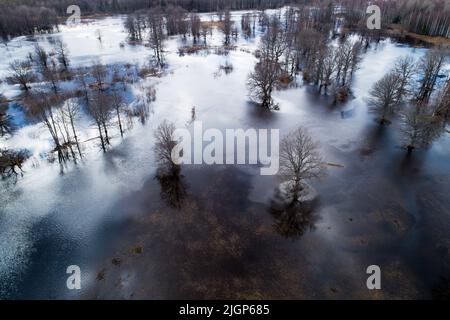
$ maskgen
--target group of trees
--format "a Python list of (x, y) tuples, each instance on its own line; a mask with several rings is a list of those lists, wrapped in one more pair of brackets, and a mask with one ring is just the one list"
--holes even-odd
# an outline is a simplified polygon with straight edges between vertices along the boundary
[(330, 88), (335, 102), (344, 102), (351, 91), (351, 83), (353, 75), (361, 61), (362, 45), (361, 39), (353, 40), (343, 37), (334, 42), (332, 38), (331, 23), (327, 23), (327, 18), (321, 15), (305, 17), (303, 10), (291, 8), (286, 11), (283, 19), (276, 15), (269, 17), (260, 17), (260, 24), (267, 29), (262, 39), (257, 56), (259, 60), (249, 77), (248, 84), (251, 96), (265, 108), (273, 108), (273, 103), (271, 95), (273, 90), (279, 86), (290, 82), (298, 72), (302, 72), (304, 80), (317, 86), (319, 93), (329, 94)]
[(41, 81), (45, 81), (51, 84), (51, 87), (55, 94), (58, 93), (58, 81), (62, 79), (68, 79), (71, 75), (69, 71), (70, 59), (69, 59), (67, 46), (60, 40), (56, 40), (54, 50), (48, 53), (44, 48), (37, 44), (34, 46), (34, 52), (29, 53), (28, 59), (24, 60), (14, 60), (9, 64), (10, 74), (7, 80), (10, 84), (19, 84), (22, 89), (27, 92), (31, 89), (31, 83), (37, 80)]
[[(145, 41), (153, 50), (156, 61), (162, 66), (164, 65), (164, 42), (168, 36), (181, 35), (185, 41), (188, 34), (191, 36), (194, 47), (199, 44), (200, 40), (203, 39), (203, 45), (207, 45), (207, 36), (212, 34), (212, 26), (207, 22), (202, 22), (197, 11), (188, 11), (179, 6), (169, 6), (165, 8), (157, 7), (147, 10), (140, 10), (128, 16), (125, 22), (125, 29), (127, 30), (130, 41), (135, 42), (140, 42)], [(224, 35), (224, 45), (229, 46), (231, 42), (231, 38), (233, 34), (237, 36), (237, 29), (232, 27), (234, 26), (229, 9), (219, 12), (219, 19), (218, 26)]]
[[(0, 148), (0, 177), (3, 178), (9, 177), (14, 175), (16, 176), (22, 173), (22, 168), (23, 162), (30, 156), (26, 150), (13, 150), (4, 148)], [(8, 109), (8, 100), (0, 93), (0, 139), (6, 139), (13, 133), (14, 127), (12, 121), (12, 117), (7, 113)]]
[(369, 104), (371, 108), (371, 111), (377, 114), (380, 124), (385, 124), (390, 122), (390, 117), (396, 113), (401, 105), (405, 102), (405, 98), (411, 93), (411, 88), (410, 86), (413, 79), (413, 74), (415, 71), (415, 63), (412, 57), (406, 56), (396, 60), (394, 68), (380, 80), (376, 82), (370, 92)]
[[(4, 148), (0, 148), (0, 177), (4, 178), (7, 177), (20, 174), (22, 173), (22, 166), (24, 162), (29, 156), (28, 150), (13, 150)], [(0, 93), (0, 138), (4, 139), (9, 137), (13, 133), (14, 127), (12, 121), (12, 117), (7, 113), (8, 107), (7, 99)]]
[[(111, 139), (109, 128), (114, 125), (118, 128), (119, 134), (123, 137), (125, 128), (123, 117), (130, 119), (134, 116), (146, 116), (149, 105), (154, 98), (155, 93), (152, 89), (144, 93), (150, 98), (142, 100), (135, 110), (127, 107), (123, 100), (123, 91), (128, 89), (126, 83), (129, 79), (124, 73), (123, 69), (115, 68), (110, 68), (97, 61), (90, 68), (71, 69), (69, 53), (65, 44), (56, 40), (54, 49), (49, 52), (39, 45), (35, 46), (34, 50), (25, 61), (15, 61), (11, 63), (9, 81), (19, 85), (23, 91), (22, 99), (25, 112), (30, 120), (41, 123), (47, 128), (54, 145), (54, 150), (60, 162), (84, 157), (83, 156), (77, 125), (83, 115), (89, 116), (98, 132), (101, 148), (106, 151)], [(0, 126), (2, 134), (10, 130), (7, 113), (0, 109)], [(76, 83), (78, 89), (74, 91), (61, 88), (61, 81), (69, 80)]]
[(29, 158), (29, 152), (26, 150), (18, 150), (0, 149), (0, 177), (4, 178), (12, 176), (16, 176), (23, 173), (22, 166), (26, 159)]
[(360, 40), (353, 41), (349, 39), (339, 39), (337, 45), (331, 44), (324, 42), (320, 42), (310, 47), (306, 46), (305, 65), (303, 75), (306, 80), (314, 83), (318, 88), (319, 93), (324, 92), (327, 96), (330, 86), (333, 90), (334, 102), (341, 102), (345, 101), (351, 90), (351, 84), (354, 73), (357, 69), (361, 60), (361, 52), (362, 44)]
[[(392, 24), (396, 24), (401, 26), (403, 30), (429, 36), (435, 36), (450, 37), (450, 20), (449, 16), (450, 8), (448, 1), (442, 0), (376, 0), (369, 3), (377, 5), (381, 8), (382, 29), (385, 30)], [(345, 23), (348, 28), (366, 29), (366, 10), (369, 2), (365, 0), (341, 0), (339, 3), (343, 9), (341, 14), (345, 19)]]
[(449, 53), (445, 50), (437, 48), (428, 51), (417, 63), (413, 58), (408, 56), (399, 58), (391, 71), (378, 81), (374, 85), (370, 92), (369, 105), (372, 112), (376, 114), (381, 125), (389, 123), (394, 116), (399, 115), (402, 123), (402, 131), (405, 141), (405, 145), (409, 152), (418, 147), (427, 146), (442, 133), (449, 119), (450, 111), (450, 80), (448, 79), (440, 84), (438, 80), (444, 78), (443, 68)]
[(262, 107), (268, 109), (276, 107), (273, 102), (272, 95), (272, 91), (277, 87), (280, 82), (280, 78), (282, 71), (280, 60), (286, 49), (287, 44), (285, 37), (286, 35), (278, 18), (273, 16), (267, 27), (267, 30), (261, 41), (259, 56), (259, 60), (256, 65), (254, 71), (249, 75), (247, 83), (248, 87), (253, 98), (260, 103)]
[(247, 13), (242, 15), (241, 20), (241, 29), (245, 38), (255, 37), (256, 28), (256, 24), (258, 16), (256, 13)]
[(39, 32), (50, 32), (57, 27), (58, 19), (56, 12), (52, 7), (30, 6), (25, 4), (21, 5), (8, 5), (0, 3), (0, 38), (6, 38), (12, 36), (27, 35)]
[(450, 8), (447, 1), (441, 0), (435, 0), (429, 1), (403, 1), (398, 8), (393, 21), (401, 24), (406, 30), (417, 33), (432, 36), (440, 36), (448, 38), (450, 37), (450, 15), (449, 17)]

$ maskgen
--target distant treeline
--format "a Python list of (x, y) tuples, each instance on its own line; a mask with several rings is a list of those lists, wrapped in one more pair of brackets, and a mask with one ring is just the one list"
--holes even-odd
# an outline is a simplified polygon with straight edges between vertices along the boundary
[(393, 18), (399, 20), (394, 22), (400, 23), (409, 31), (421, 34), (433, 36), (441, 36), (450, 38), (450, 0), (423, 0), (421, 1), (407, 1), (402, 5), (398, 11), (398, 16)]
[[(369, 3), (376, 4), (381, 8), (381, 15), (383, 24), (383, 28), (391, 24), (397, 24), (402, 26), (404, 30), (422, 35), (435, 36), (440, 36), (450, 38), (450, 0), (376, 0)], [(365, 28), (365, 18), (368, 0), (342, 0), (338, 2), (346, 8), (346, 18), (347, 26), (356, 27), (359, 23), (359, 27)]]
[(180, 7), (188, 11), (207, 12), (227, 9), (234, 10), (276, 8), (287, 4), (325, 8), (323, 7), (341, 6), (347, 10), (343, 10), (348, 25), (353, 26), (357, 24), (361, 26), (366, 14), (366, 9), (369, 3), (379, 5), (382, 9), (383, 24), (397, 23), (402, 25), (405, 30), (425, 35), (450, 37), (450, 0), (380, 0), (376, 1), (360, 0), (3, 0), (0, 4), (0, 36), (4, 38), (11, 36), (24, 35), (53, 30), (58, 24), (58, 17), (67, 17), (67, 7), (74, 4), (80, 7), (82, 15), (101, 13), (129, 13), (144, 9), (155, 7), (167, 8), (173, 6)]
[(171, 6), (179, 6), (189, 11), (196, 10), (194, 11), (203, 12), (221, 10), (228, 8), (231, 10), (250, 9), (262, 9), (279, 7), (291, 1), (285, 0), (4, 0), (0, 2), (0, 37), (5, 38), (12, 36), (25, 35), (42, 32), (47, 32), (52, 30), (58, 25), (58, 17), (67, 17), (66, 9), (71, 5), (79, 5), (82, 15), (101, 13), (127, 13), (159, 6), (163, 8)]

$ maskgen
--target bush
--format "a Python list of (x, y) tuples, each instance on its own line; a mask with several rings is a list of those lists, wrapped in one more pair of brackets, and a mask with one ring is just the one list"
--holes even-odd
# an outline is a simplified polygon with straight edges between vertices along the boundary
[(16, 176), (23, 173), (22, 166), (26, 159), (30, 157), (29, 150), (16, 150), (0, 149), (0, 174), (3, 178), (15, 175)]

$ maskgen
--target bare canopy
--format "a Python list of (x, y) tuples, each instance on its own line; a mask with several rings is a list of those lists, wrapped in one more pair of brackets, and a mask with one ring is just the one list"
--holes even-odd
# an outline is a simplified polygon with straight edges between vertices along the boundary
[(284, 179), (284, 180), (292, 182), (291, 190), (294, 201), (298, 199), (300, 193), (305, 187), (304, 182), (308, 180), (322, 177), (325, 173), (325, 167), (323, 159), (319, 152), (319, 145), (311, 138), (306, 129), (300, 127), (286, 136), (281, 142), (280, 149), (280, 174)]

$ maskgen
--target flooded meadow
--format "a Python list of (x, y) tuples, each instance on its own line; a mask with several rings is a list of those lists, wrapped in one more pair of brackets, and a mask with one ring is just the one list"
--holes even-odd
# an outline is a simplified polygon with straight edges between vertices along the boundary
[[(169, 37), (165, 49), (167, 66), (160, 75), (146, 77), (129, 85), (127, 101), (132, 105), (144, 88), (154, 88), (156, 94), (146, 121), (136, 121), (128, 127), (123, 140), (117, 131), (111, 130), (111, 148), (104, 154), (92, 140), (96, 129), (85, 116), (80, 121), (80, 137), (86, 144), (82, 161), (64, 164), (48, 161), (46, 154), (52, 149), (50, 136), (42, 125), (29, 122), (13, 100), (21, 93), (18, 86), (0, 83), (0, 92), (11, 100), (9, 110), (19, 128), (12, 137), (0, 140), (0, 147), (27, 148), (31, 153), (21, 178), (0, 180), (0, 298), (157, 299), (430, 299), (449, 289), (450, 279), (450, 135), (447, 131), (428, 148), (418, 149), (409, 155), (403, 147), (400, 126), (394, 121), (390, 126), (380, 126), (368, 109), (369, 90), (393, 65), (398, 56), (411, 55), (418, 59), (428, 51), (386, 38), (364, 50), (359, 68), (354, 74), (351, 99), (341, 104), (333, 104), (328, 96), (318, 94), (317, 89), (297, 75), (292, 85), (272, 94), (280, 110), (266, 111), (250, 101), (246, 82), (257, 61), (255, 54), (263, 30), (258, 29), (255, 38), (238, 37), (232, 41), (234, 48), (224, 53), (218, 49), (223, 41), (222, 34), (215, 27), (207, 39), (210, 49), (182, 55), (178, 49), (190, 43), (191, 38)], [(305, 205), (286, 206), (277, 201), (278, 176), (260, 176), (258, 165), (182, 165), (180, 175), (161, 181), (155, 177), (157, 169), (154, 152), (154, 131), (163, 120), (168, 119), (178, 127), (191, 129), (194, 109), (196, 118), (206, 128), (228, 129), (249, 128), (280, 129), (280, 137), (300, 126), (305, 127), (319, 144), (328, 167), (326, 176), (311, 183), (319, 196)], [(61, 26), (58, 32), (30, 37), (18, 37), (0, 45), (0, 78), (4, 78), (13, 59), (26, 56), (36, 42), (48, 49), (57, 38), (66, 42), (73, 66), (85, 67), (98, 60), (107, 65), (146, 65), (153, 51), (145, 45), (128, 43), (124, 26), (125, 16), (110, 16), (85, 20), (77, 26)], [(77, 264), (82, 270), (82, 290), (67, 290), (66, 267)], [(382, 269), (382, 290), (368, 290), (366, 268), (376, 264)], [(235, 11), (231, 15), (238, 26), (244, 12)], [(200, 14), (203, 21), (215, 19), (215, 14)], [(98, 40), (98, 29), (103, 37)]]

